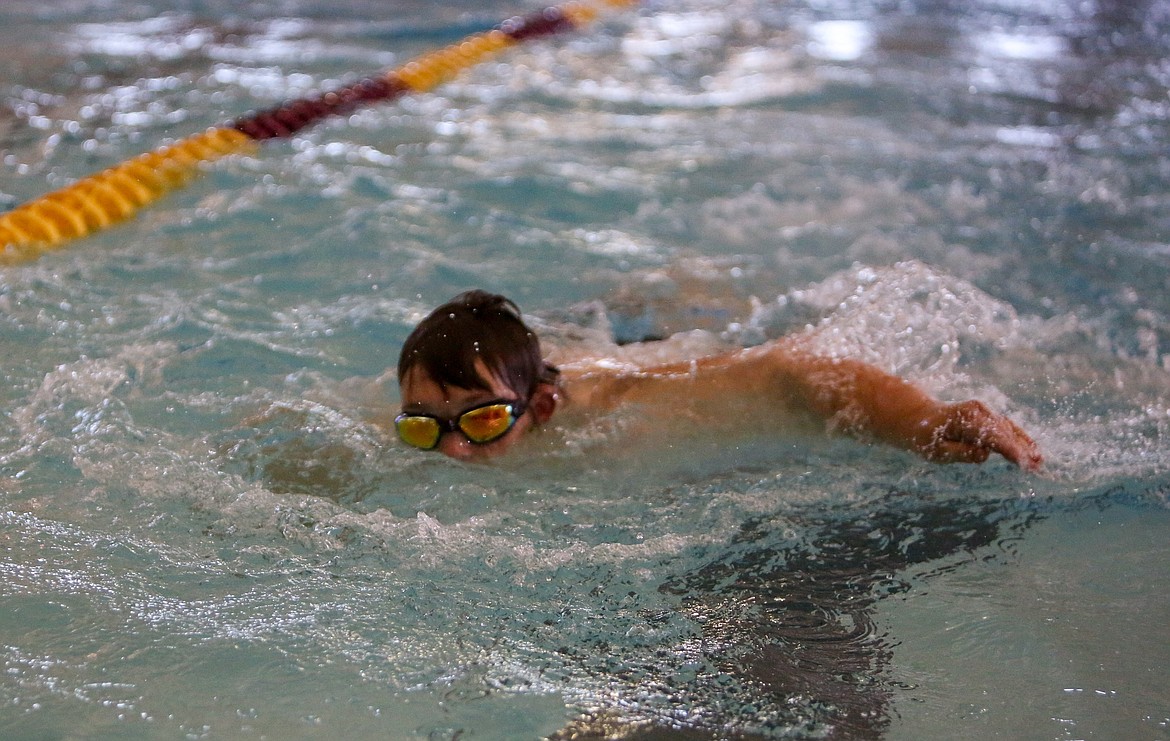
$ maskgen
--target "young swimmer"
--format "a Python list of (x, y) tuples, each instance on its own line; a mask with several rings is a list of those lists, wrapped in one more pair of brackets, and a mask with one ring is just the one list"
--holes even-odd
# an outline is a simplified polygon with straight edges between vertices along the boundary
[(672, 425), (674, 433), (687, 434), (690, 430), (729, 435), (740, 429), (786, 429), (802, 415), (811, 415), (831, 430), (904, 448), (936, 462), (983, 462), (993, 452), (1028, 470), (1038, 470), (1043, 459), (1034, 441), (1012, 421), (974, 400), (950, 404), (939, 402), (914, 385), (863, 362), (814, 354), (788, 338), (684, 362), (634, 368), (596, 361), (560, 371), (544, 359), (537, 335), (524, 324), (517, 306), (506, 297), (473, 289), (438, 307), (417, 326), (403, 345), (397, 368), (402, 407), (394, 426), (405, 443), (462, 460), (486, 460), (510, 451), (534, 428), (546, 423), (555, 413), (605, 414), (621, 405), (637, 405), (644, 431)]

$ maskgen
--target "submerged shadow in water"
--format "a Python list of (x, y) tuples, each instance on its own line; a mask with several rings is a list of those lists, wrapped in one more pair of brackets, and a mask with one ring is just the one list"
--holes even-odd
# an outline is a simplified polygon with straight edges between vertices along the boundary
[[(875, 738), (890, 725), (892, 684), (882, 678), (894, 644), (874, 626), (874, 610), (881, 598), (910, 588), (897, 577), (900, 571), (939, 562), (933, 572), (946, 571), (1006, 540), (1032, 525), (1039, 515), (1014, 500), (1004, 502), (924, 501), (921, 495), (895, 493), (861, 511), (847, 509), (807, 513), (803, 519), (786, 516), (782, 525), (768, 518), (747, 523), (721, 554), (700, 569), (665, 580), (660, 590), (679, 596), (683, 612), (701, 628), (696, 659), (714, 669), (689, 682), (675, 682), (674, 707), (652, 719), (641, 714), (636, 696), (620, 699), (616, 706), (635, 707), (636, 720), (622, 720), (625, 710), (594, 713), (552, 737), (556, 739), (762, 738), (766, 737)], [(776, 545), (775, 531), (795, 528), (806, 533), (795, 545)]]

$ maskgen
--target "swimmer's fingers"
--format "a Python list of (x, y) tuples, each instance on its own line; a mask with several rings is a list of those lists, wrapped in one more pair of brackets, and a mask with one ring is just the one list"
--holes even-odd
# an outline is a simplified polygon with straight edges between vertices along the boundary
[(980, 402), (972, 400), (944, 406), (936, 420), (929, 440), (922, 447), (923, 454), (929, 459), (940, 462), (963, 462), (982, 463), (993, 452), (1029, 471), (1038, 471), (1044, 459), (1033, 439), (1010, 419), (993, 412)]

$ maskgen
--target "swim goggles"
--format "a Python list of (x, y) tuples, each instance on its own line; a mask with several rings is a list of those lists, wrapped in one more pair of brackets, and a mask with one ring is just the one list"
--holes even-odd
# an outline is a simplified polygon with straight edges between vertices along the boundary
[(444, 419), (434, 415), (402, 413), (395, 418), (395, 428), (401, 440), (409, 445), (424, 450), (432, 450), (437, 447), (443, 433), (459, 430), (474, 444), (485, 444), (495, 441), (507, 433), (524, 413), (526, 406), (525, 402), (499, 399), (475, 406), (450, 419)]

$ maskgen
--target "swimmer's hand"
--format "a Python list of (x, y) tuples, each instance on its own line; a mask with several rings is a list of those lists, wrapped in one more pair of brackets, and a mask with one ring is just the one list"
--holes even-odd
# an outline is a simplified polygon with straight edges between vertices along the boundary
[(1039, 470), (1043, 462), (1043, 457), (1033, 439), (1008, 417), (995, 413), (976, 399), (952, 404), (938, 404), (936, 409), (922, 420), (914, 440), (913, 449), (929, 461), (944, 463), (958, 462), (982, 463), (994, 452), (1025, 470), (1034, 472)]

